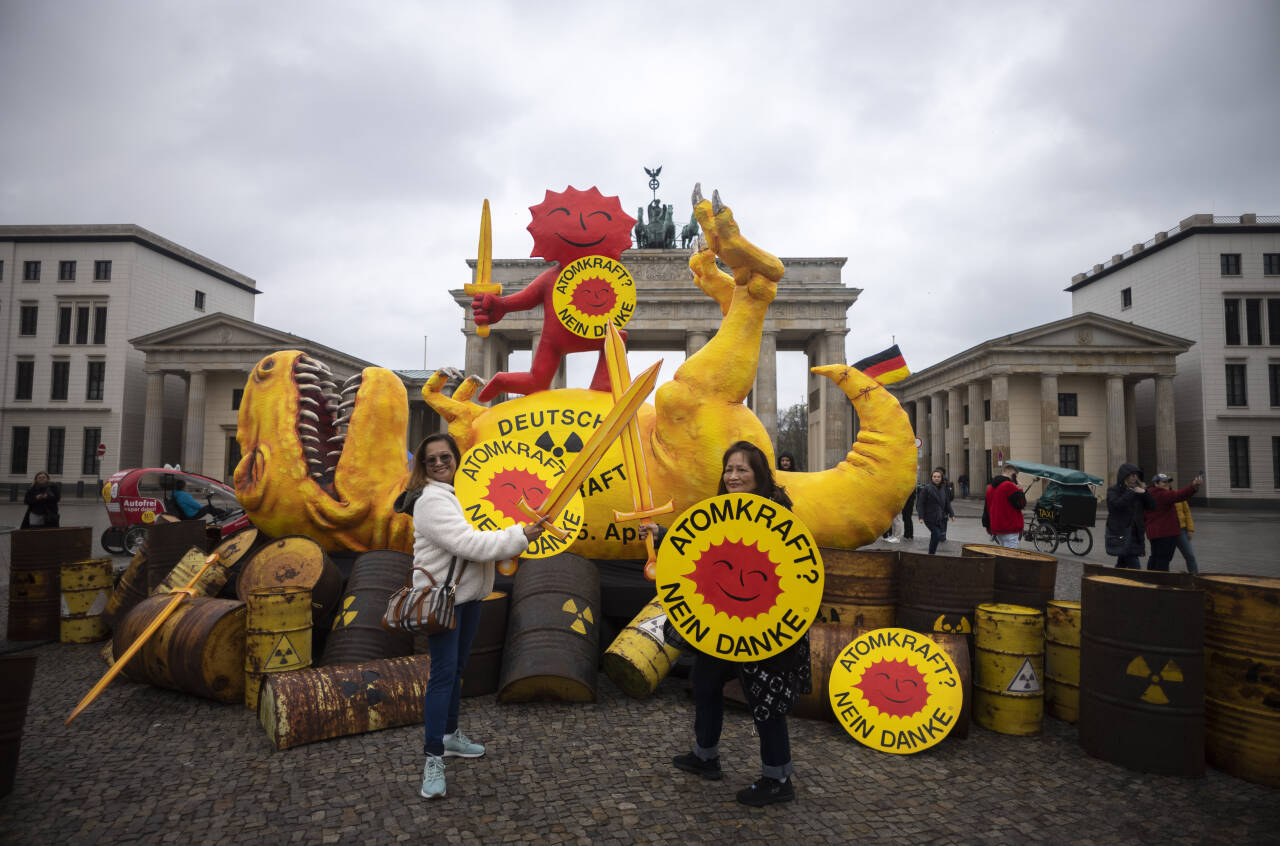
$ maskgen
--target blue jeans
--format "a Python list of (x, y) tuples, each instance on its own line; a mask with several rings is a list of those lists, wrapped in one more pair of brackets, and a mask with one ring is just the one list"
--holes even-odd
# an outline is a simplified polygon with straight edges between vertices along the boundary
[(935, 554), (939, 544), (947, 539), (947, 525), (944, 518), (944, 521), (936, 526), (927, 524), (926, 525), (930, 532), (929, 554)]
[(429, 637), (429, 648), (431, 660), (430, 673), (424, 703), (425, 741), (424, 754), (439, 756), (443, 755), (443, 735), (457, 731), (460, 705), (461, 683), (474, 637), (480, 621), (482, 603), (477, 600), (456, 605), (457, 624), (454, 630)]
[[(723, 687), (730, 680), (739, 676), (736, 663), (698, 653), (695, 658), (691, 679), (695, 704), (695, 756), (703, 761), (718, 757), (718, 744), (723, 722)], [(755, 721), (760, 741), (760, 750), (764, 776), (781, 780), (787, 778), (793, 770), (790, 751), (789, 738), (785, 717), (777, 716), (764, 721)]]
[(1183, 529), (1180, 535), (1175, 537), (1176, 550), (1180, 551), (1184, 558), (1187, 572), (1193, 574), (1198, 574), (1198, 564), (1187, 529)]

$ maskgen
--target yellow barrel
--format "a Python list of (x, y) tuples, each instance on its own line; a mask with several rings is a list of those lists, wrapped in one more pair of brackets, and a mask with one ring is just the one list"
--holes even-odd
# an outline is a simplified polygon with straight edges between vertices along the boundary
[(102, 617), (113, 588), (113, 568), (111, 559), (91, 559), (61, 566), (61, 587), (60, 641), (64, 643), (90, 643), (105, 640), (109, 635), (109, 629)]
[(1197, 577), (1197, 587), (1205, 591), (1204, 655), (1205, 659), (1205, 751), (1209, 763), (1239, 778), (1280, 788), (1280, 578), (1214, 574)]
[(295, 585), (258, 587), (249, 592), (245, 647), (245, 706), (257, 711), (262, 680), (268, 674), (309, 668), (312, 663), (312, 597), (309, 588)]
[(1079, 714), (1080, 634), (1081, 628), (1081, 603), (1077, 601), (1054, 600), (1047, 603), (1045, 623), (1045, 669), (1044, 696), (1046, 713), (1069, 723), (1077, 723)]
[(652, 694), (679, 655), (679, 650), (665, 644), (663, 631), (666, 615), (659, 600), (655, 598), (643, 608), (615, 639), (602, 657), (602, 666), (606, 673), (623, 692), (634, 698), (642, 699)]
[(1044, 613), (1031, 607), (999, 603), (985, 603), (977, 606), (975, 612), (975, 634), (976, 662), (974, 682), (974, 719), (983, 727), (1003, 734), (1023, 736), (1040, 734), (1042, 727), (1044, 701), (1042, 680), (1044, 676)]
[[(218, 595), (228, 577), (228, 567), (220, 558), (201, 572), (209, 555), (198, 547), (191, 547), (178, 561), (155, 589), (152, 595), (169, 593), (178, 588), (190, 586), (200, 595), (213, 597)], [(200, 573), (199, 580), (191, 582)]]

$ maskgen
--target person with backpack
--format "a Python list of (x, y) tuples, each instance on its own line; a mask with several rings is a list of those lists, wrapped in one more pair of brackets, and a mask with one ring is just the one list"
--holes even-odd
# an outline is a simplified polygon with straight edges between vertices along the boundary
[(984, 525), (995, 538), (996, 544), (1008, 548), (1017, 549), (1025, 524), (1023, 513), (1026, 503), (1025, 490), (1017, 485), (1015, 468), (1006, 463), (986, 491), (984, 515), (988, 518)]

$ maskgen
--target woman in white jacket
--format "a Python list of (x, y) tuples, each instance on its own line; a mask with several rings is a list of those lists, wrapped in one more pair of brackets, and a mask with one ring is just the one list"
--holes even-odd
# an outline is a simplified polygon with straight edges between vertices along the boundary
[[(445, 583), (454, 558), (456, 628), (429, 638), (431, 666), (424, 707), (426, 761), (420, 795), (427, 799), (445, 796), (445, 757), (475, 758), (483, 755), (486, 747), (472, 741), (458, 729), (461, 680), (480, 618), (482, 600), (494, 589), (495, 560), (515, 557), (543, 532), (541, 524), (518, 525), (497, 531), (479, 531), (469, 526), (452, 485), (460, 460), (460, 450), (449, 434), (433, 434), (424, 439), (416, 451), (407, 490), (422, 489), (413, 507), (414, 541), (414, 566), (426, 569), (437, 584)], [(414, 570), (414, 587), (427, 587), (430, 583), (424, 574)]]

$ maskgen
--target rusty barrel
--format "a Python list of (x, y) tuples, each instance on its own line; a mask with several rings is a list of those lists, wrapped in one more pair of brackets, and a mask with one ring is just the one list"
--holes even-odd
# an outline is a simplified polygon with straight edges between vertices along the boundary
[(146, 549), (144, 543), (142, 548), (135, 554), (118, 580), (112, 593), (107, 602), (103, 615), (104, 622), (113, 630), (134, 607), (148, 596), (146, 581)]
[(1196, 583), (1205, 591), (1205, 705), (1206, 757), (1212, 765), (1242, 779), (1280, 788), (1280, 578), (1214, 574), (1199, 576)]
[(16, 641), (39, 640), (57, 640), (60, 635), (60, 569), (63, 564), (89, 559), (92, 553), (92, 529), (88, 527), (70, 527), (19, 530), (11, 533), (9, 607), (6, 638)]
[(173, 565), (169, 572), (154, 590), (154, 594), (167, 594), (178, 588), (190, 586), (201, 596), (218, 596), (228, 576), (227, 568), (220, 559), (205, 567), (208, 554), (198, 547), (192, 547)]
[(1044, 708), (1043, 694), (1044, 662), (1044, 613), (1035, 608), (1005, 603), (983, 603), (975, 609), (975, 633), (976, 663), (974, 667), (974, 720), (984, 728), (1007, 735), (1028, 736), (1041, 734)]
[(217, 554), (221, 565), (225, 568), (227, 575), (225, 582), (217, 595), (223, 598), (236, 598), (236, 583), (244, 563), (255, 548), (265, 541), (265, 537), (255, 526), (248, 526), (222, 540), (212, 548), (211, 554)]
[(1082, 579), (1082, 612), (1079, 737), (1082, 746), (1090, 755), (1137, 771), (1193, 777), (1204, 775), (1205, 755), (1204, 703), (1204, 592), (1168, 587), (1111, 576), (1090, 576)]
[(1079, 715), (1080, 642), (1081, 630), (1081, 602), (1066, 600), (1053, 600), (1047, 604), (1045, 622), (1045, 709), (1048, 714), (1069, 723), (1077, 723)]
[(335, 609), (341, 596), (343, 579), (340, 571), (318, 543), (305, 536), (287, 536), (264, 545), (256, 550), (243, 566), (236, 587), (238, 597), (245, 601), (253, 590), (266, 587), (289, 586), (304, 587), (311, 591), (313, 622), (319, 623)]
[(332, 738), (422, 723), (424, 701), (430, 668), (430, 658), (425, 654), (353, 664), (336, 665), (271, 675), (262, 686), (258, 717), (268, 737), (278, 750)]
[[(871, 629), (851, 622), (828, 623), (814, 622), (808, 630), (810, 653), (811, 693), (797, 696), (793, 711), (794, 716), (835, 722), (835, 716), (832, 710), (828, 688), (832, 667), (838, 655), (852, 641)], [(739, 690), (734, 692), (746, 703)], [(823, 549), (824, 563), (827, 550)]]
[(461, 695), (465, 697), (491, 694), (497, 691), (499, 681), (506, 635), (509, 604), (509, 595), (502, 591), (493, 591), (483, 601), (479, 626), (463, 673)]
[(63, 565), (60, 572), (61, 591), (60, 640), (64, 643), (90, 643), (105, 640), (110, 634), (102, 615), (113, 586), (113, 567), (111, 559), (91, 559)]
[(1155, 571), (1140, 569), (1118, 568), (1110, 565), (1082, 562), (1082, 578), (1093, 576), (1111, 576), (1167, 587), (1190, 589), (1196, 589), (1196, 577), (1190, 573)]
[(602, 668), (619, 689), (633, 698), (642, 699), (651, 695), (679, 656), (679, 650), (666, 644), (663, 629), (666, 615), (659, 600), (655, 598), (646, 605), (617, 636), (601, 658)]
[[(124, 668), (123, 673), (131, 679), (225, 703), (240, 702), (244, 695), (245, 606), (243, 602), (203, 597), (190, 597), (183, 601)], [(122, 619), (114, 634), (114, 657), (118, 658), (174, 597), (167, 595), (157, 595), (143, 600)]]
[(994, 602), (1030, 607), (1042, 610), (1054, 596), (1058, 561), (1054, 556), (1031, 551), (988, 544), (967, 544), (962, 547), (962, 556), (975, 556), (990, 555), (994, 560)]
[(181, 559), (193, 548), (204, 551), (207, 546), (204, 520), (180, 520), (175, 522), (157, 522), (148, 529), (144, 545), (146, 553), (146, 579), (148, 593), (154, 593)]
[(250, 710), (258, 709), (260, 689), (264, 679), (272, 674), (308, 668), (312, 665), (312, 626), (311, 597), (308, 588), (293, 585), (254, 588), (249, 594), (245, 624), (244, 667), (244, 703)]
[(345, 593), (340, 602), (324, 647), (320, 666), (351, 663), (405, 656), (413, 653), (413, 636), (407, 633), (386, 631), (380, 624), (390, 596), (408, 583), (413, 561), (412, 555), (390, 550), (378, 550), (365, 553), (355, 560)]
[(824, 570), (824, 590), (816, 622), (829, 623), (844, 623), (871, 629), (895, 626), (898, 597), (899, 553), (891, 550), (856, 550), (820, 548)]
[(0, 799), (9, 794), (14, 786), (26, 713), (33, 684), (37, 659), (35, 655), (24, 653), (0, 654)]
[(973, 666), (974, 654), (972, 640), (974, 609), (980, 604), (993, 601), (994, 589), (994, 561), (990, 556), (972, 555), (961, 557), (902, 552), (899, 573), (899, 601), (897, 611), (897, 626), (927, 634), (937, 633), (962, 635), (969, 639), (970, 666)]
[(600, 614), (599, 572), (592, 561), (569, 552), (546, 558), (523, 560), (515, 577), (498, 693), (500, 702), (547, 701), (595, 702), (596, 691)]

